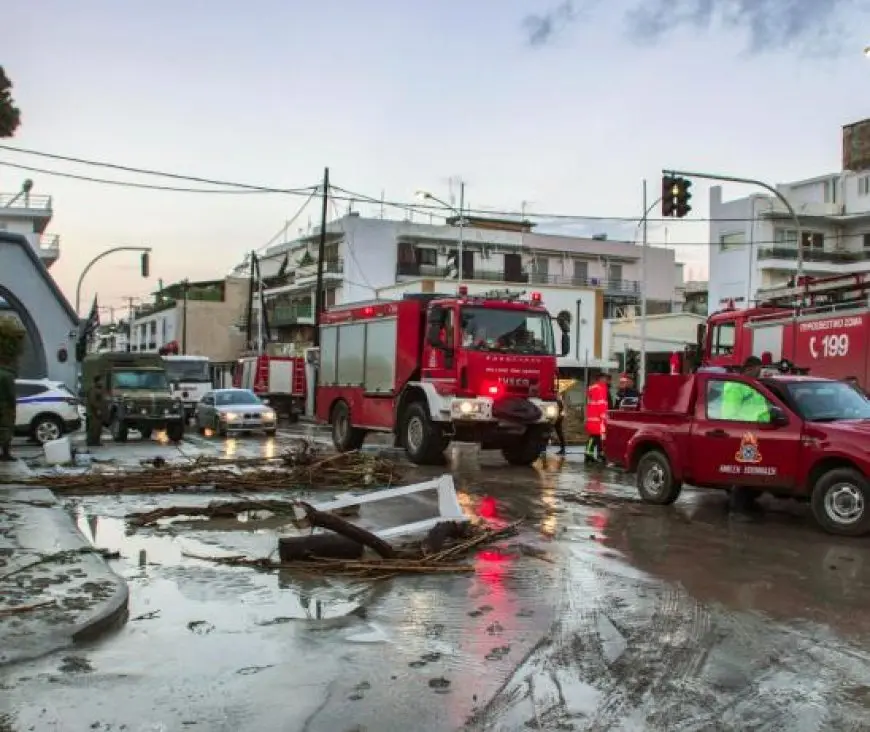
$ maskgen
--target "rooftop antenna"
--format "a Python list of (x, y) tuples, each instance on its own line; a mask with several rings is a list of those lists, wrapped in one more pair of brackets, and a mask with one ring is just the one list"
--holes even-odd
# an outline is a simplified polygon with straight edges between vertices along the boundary
[(381, 193), (380, 212), (380, 219), (384, 219), (385, 215), (385, 189), (382, 189)]

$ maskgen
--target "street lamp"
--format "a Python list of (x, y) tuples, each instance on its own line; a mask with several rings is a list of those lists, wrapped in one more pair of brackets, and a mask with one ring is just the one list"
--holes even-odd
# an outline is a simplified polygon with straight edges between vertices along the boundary
[(457, 270), (457, 286), (462, 283), (463, 275), (464, 231), (464, 220), (463, 213), (464, 209), (465, 183), (460, 181), (459, 209), (458, 209), (427, 191), (419, 190), (416, 192), (416, 196), (421, 199), (434, 201), (448, 209), (457, 215), (459, 233), (458, 231)]
[(865, 57), (870, 58), (870, 46), (866, 46), (863, 51)]

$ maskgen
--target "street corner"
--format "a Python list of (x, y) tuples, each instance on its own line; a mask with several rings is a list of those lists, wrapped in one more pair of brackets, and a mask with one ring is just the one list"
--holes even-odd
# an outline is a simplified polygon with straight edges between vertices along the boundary
[(126, 582), (109, 567), (105, 553), (93, 548), (49, 490), (40, 488), (5, 486), (0, 489), (0, 632), (0, 665), (31, 659), (80, 641), (89, 640), (124, 623), (127, 615), (129, 593)]

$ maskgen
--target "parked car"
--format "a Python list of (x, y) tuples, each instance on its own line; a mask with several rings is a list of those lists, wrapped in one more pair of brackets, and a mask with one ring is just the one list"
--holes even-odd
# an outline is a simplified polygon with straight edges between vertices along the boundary
[(269, 435), (274, 435), (277, 429), (276, 412), (249, 389), (218, 389), (207, 393), (197, 405), (194, 418), (198, 430), (203, 434), (210, 430), (222, 437), (232, 432), (263, 431)]
[(73, 395), (63, 383), (46, 379), (31, 380), (27, 379), (19, 379), (15, 381), (16, 403), (15, 435), (26, 436), (40, 444), (59, 438), (65, 434), (79, 430), (84, 422), (85, 410), (80, 400)]

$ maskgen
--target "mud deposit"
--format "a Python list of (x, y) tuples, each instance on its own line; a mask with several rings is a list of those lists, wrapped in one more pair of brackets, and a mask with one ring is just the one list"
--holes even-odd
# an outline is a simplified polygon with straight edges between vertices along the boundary
[[(207, 522), (183, 519), (130, 532), (122, 516), (195, 497), (92, 498), (75, 505), (81, 527), (98, 546), (122, 553), (115, 565), (131, 584), (131, 621), (112, 637), (30, 663), (0, 669), (0, 729), (73, 731), (95, 729), (296, 732), (491, 730), (786, 730), (793, 732), (865, 729), (870, 715), (870, 656), (864, 649), (870, 636), (870, 557), (864, 543), (833, 540), (818, 533), (798, 509), (780, 505), (756, 522), (728, 516), (722, 495), (687, 492), (677, 505), (666, 509), (638, 505), (633, 488), (614, 472), (585, 472), (578, 460), (549, 460), (546, 470), (506, 470), (498, 459), (481, 461), (459, 454), (453, 465), (463, 508), (493, 522), (527, 517), (526, 529), (513, 546), (490, 547), (479, 553), (471, 576), (404, 577), (376, 583), (292, 576), (221, 566), (186, 556), (226, 554), (268, 555), (281, 528), (281, 518), (256, 512), (236, 521)], [(390, 524), (431, 516), (429, 499), (388, 510), (376, 518)]]

